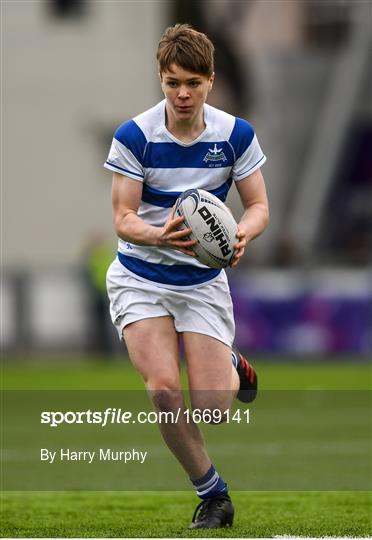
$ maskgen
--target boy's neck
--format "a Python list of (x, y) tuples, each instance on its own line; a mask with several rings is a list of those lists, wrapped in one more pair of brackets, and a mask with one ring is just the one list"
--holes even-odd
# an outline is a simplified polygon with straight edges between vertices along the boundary
[(168, 112), (166, 107), (165, 114), (165, 124), (168, 131), (178, 139), (186, 143), (191, 142), (199, 137), (201, 133), (205, 130), (206, 125), (204, 121), (204, 114), (202, 109), (196, 118), (191, 120), (180, 121), (176, 121), (169, 112)]

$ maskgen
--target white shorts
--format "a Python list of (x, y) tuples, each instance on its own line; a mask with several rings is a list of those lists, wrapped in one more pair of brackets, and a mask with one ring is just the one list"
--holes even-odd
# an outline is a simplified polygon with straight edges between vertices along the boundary
[(137, 279), (126, 273), (125, 269), (117, 258), (110, 266), (107, 273), (107, 288), (110, 301), (110, 312), (112, 321), (118, 332), (120, 339), (122, 339), (123, 328), (131, 323), (148, 318), (167, 316), (173, 317), (175, 326), (177, 332), (194, 332), (204, 334), (215, 338), (231, 347), (234, 339), (235, 329), (232, 301), (226, 275), (224, 270), (213, 283), (198, 286), (194, 289), (182, 290), (174, 290), (160, 287), (154, 284)]

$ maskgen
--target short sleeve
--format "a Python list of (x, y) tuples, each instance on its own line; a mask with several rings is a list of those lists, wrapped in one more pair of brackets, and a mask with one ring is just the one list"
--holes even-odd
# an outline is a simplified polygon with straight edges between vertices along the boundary
[(235, 182), (243, 179), (251, 174), (261, 167), (266, 162), (266, 157), (262, 151), (253, 128), (248, 122), (240, 118), (236, 118), (235, 124), (229, 140), (234, 150), (235, 156), (235, 162), (232, 169), (232, 177)]
[(143, 182), (144, 176), (143, 156), (145, 152), (147, 141), (142, 131), (133, 120), (132, 120), (121, 125), (116, 131), (114, 135), (108, 157), (104, 165), (104, 167), (110, 170)]

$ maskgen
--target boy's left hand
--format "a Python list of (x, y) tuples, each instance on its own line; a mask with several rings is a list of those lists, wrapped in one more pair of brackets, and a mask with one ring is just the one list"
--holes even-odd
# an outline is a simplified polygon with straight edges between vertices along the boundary
[(230, 264), (232, 268), (236, 267), (239, 263), (241, 258), (245, 252), (245, 248), (247, 244), (246, 232), (239, 228), (239, 225), (238, 228), (236, 235), (238, 241), (234, 246), (235, 252)]

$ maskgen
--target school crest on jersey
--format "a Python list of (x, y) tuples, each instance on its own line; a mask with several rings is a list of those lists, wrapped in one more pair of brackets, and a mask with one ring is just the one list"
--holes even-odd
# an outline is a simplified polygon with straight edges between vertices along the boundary
[(207, 162), (215, 163), (220, 161), (224, 162), (228, 160), (227, 159), (222, 149), (217, 147), (217, 143), (215, 143), (213, 149), (212, 148), (208, 148), (208, 152), (207, 153), (203, 159), (204, 162), (209, 163)]

